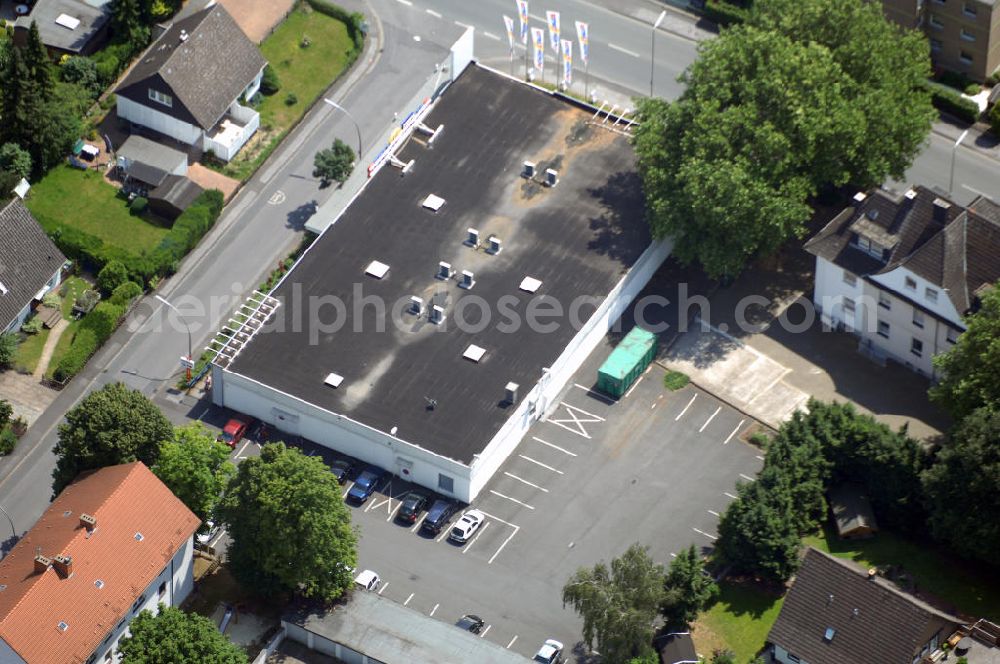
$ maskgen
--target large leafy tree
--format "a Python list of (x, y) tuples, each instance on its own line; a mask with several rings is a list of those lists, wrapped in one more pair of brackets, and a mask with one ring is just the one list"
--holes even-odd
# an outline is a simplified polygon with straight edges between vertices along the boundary
[(157, 462), (162, 444), (173, 437), (173, 430), (169, 422), (155, 405), (141, 392), (130, 389), (121, 383), (113, 383), (91, 393), (66, 415), (66, 422), (60, 425), (58, 432), (59, 439), (54, 450), (58, 458), (53, 474), (53, 493), (57, 494), (83, 471), (139, 460), (151, 467)]
[(633, 657), (646, 655), (651, 649), (654, 622), (664, 597), (664, 572), (662, 567), (652, 561), (645, 547), (634, 543), (621, 557), (613, 559), (609, 566), (602, 562), (590, 569), (581, 567), (565, 584), (562, 595), (564, 605), (570, 605), (584, 619), (583, 636), (589, 647), (597, 649), (605, 660), (611, 662), (626, 661)]
[(978, 310), (966, 318), (967, 329), (950, 350), (935, 357), (934, 364), (941, 373), (941, 381), (929, 390), (932, 400), (959, 420), (977, 408), (985, 406), (1000, 411), (1000, 333), (1000, 289), (999, 285), (988, 290), (981, 298)]
[(815, 528), (825, 516), (826, 506), (824, 495), (831, 473), (831, 464), (825, 456), (824, 442), (813, 431), (812, 423), (814, 416), (797, 410), (791, 419), (782, 424), (778, 432), (768, 443), (765, 458), (765, 468), (776, 470), (786, 477), (792, 502), (796, 505), (795, 526), (799, 532), (806, 532)]
[(330, 148), (321, 150), (315, 155), (313, 176), (320, 178), (324, 182), (336, 181), (343, 184), (353, 169), (355, 155), (352, 149), (340, 139), (336, 139)]
[(48, 96), (52, 89), (54, 84), (52, 76), (52, 64), (47, 49), (42, 41), (36, 22), (32, 21), (27, 37), (24, 49), (24, 56), (31, 79), (36, 84), (43, 95)]
[(134, 52), (141, 49), (148, 43), (150, 36), (150, 29), (147, 22), (149, 13), (149, 3), (141, 0), (113, 0), (111, 4), (111, 13), (110, 24), (113, 37), (116, 42), (129, 45)]
[[(681, 78), (688, 88), (676, 103), (647, 99), (638, 106), (643, 120), (635, 139), (653, 233), (675, 237), (675, 254), (687, 262), (699, 261), (713, 276), (734, 276), (752, 255), (773, 250), (790, 237), (802, 234), (810, 211), (806, 201), (823, 186), (850, 183), (866, 186), (880, 182), (888, 175), (901, 175), (927, 136), (934, 116), (928, 95), (920, 83), (930, 73), (927, 42), (887, 24), (879, 9), (861, 0), (761, 0), (747, 25), (734, 27), (699, 47), (699, 58)], [(786, 16), (785, 5), (796, 7)]]
[(669, 566), (665, 581), (665, 595), (662, 611), (669, 627), (683, 629), (697, 617), (698, 613), (713, 603), (719, 596), (719, 587), (711, 576), (706, 572), (704, 561), (693, 545), (678, 553)]
[(979, 558), (995, 565), (1000, 563), (1000, 521), (994, 516), (1000, 512), (1000, 411), (980, 408), (969, 415), (955, 430), (938, 454), (932, 467), (923, 474), (924, 491), (930, 506), (930, 526), (935, 537), (950, 544), (955, 550), (964, 555)]
[(131, 621), (129, 627), (130, 635), (121, 640), (118, 649), (122, 657), (122, 664), (246, 664), (248, 660), (246, 653), (221, 633), (212, 621), (205, 617), (160, 604), (155, 615), (147, 610), (143, 611)]
[(211, 517), (215, 506), (224, 488), (236, 471), (235, 467), (229, 460), (230, 449), (223, 443), (217, 441), (214, 435), (197, 421), (186, 426), (175, 429), (173, 438), (162, 446), (159, 458), (152, 470), (191, 511), (204, 521)]
[(264, 445), (259, 457), (247, 459), (241, 463), (216, 511), (232, 538), (228, 553), (232, 571), (240, 581), (266, 596), (292, 591), (306, 597), (330, 601), (342, 595), (351, 585), (351, 570), (356, 564), (356, 534), (351, 525), (349, 513), (342, 499), (337, 481), (319, 457), (308, 457), (295, 448), (287, 448), (282, 442)]

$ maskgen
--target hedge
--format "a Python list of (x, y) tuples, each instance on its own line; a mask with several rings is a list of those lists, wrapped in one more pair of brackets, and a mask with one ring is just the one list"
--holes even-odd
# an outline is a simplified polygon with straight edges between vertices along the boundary
[(89, 313), (83, 317), (66, 353), (62, 357), (53, 374), (56, 381), (64, 382), (79, 373), (93, 353), (111, 336), (127, 309), (124, 305), (109, 301), (102, 301)]
[(312, 9), (342, 22), (347, 26), (348, 33), (355, 47), (355, 52), (350, 59), (352, 63), (364, 48), (364, 34), (363, 29), (364, 15), (357, 12), (350, 12), (325, 0), (306, 0)]
[(971, 124), (976, 122), (981, 112), (976, 103), (964, 97), (958, 92), (944, 85), (926, 80), (925, 84), (932, 97), (932, 103), (938, 110), (952, 115)]
[(143, 289), (139, 284), (131, 281), (126, 282), (116, 287), (112, 293), (110, 300), (113, 304), (119, 305), (127, 307), (134, 299), (142, 295)]
[(721, 27), (742, 23), (746, 21), (749, 13), (747, 9), (730, 3), (723, 0), (706, 0), (702, 13), (707, 18)]

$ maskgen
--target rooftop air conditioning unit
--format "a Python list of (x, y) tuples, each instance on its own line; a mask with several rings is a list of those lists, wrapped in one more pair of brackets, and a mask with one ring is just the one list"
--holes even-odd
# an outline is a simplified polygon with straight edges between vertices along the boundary
[(410, 307), (409, 309), (410, 313), (417, 315), (421, 315), (423, 311), (423, 299), (417, 296), (410, 296)]
[(441, 261), (443, 262), (439, 262), (439, 269), (436, 278), (443, 280), (447, 280), (454, 276), (455, 272), (452, 268), (450, 263), (445, 262)]
[(444, 308), (438, 305), (432, 305), (430, 316), (430, 321), (435, 324), (440, 324), (444, 322), (446, 318)]
[(494, 255), (499, 254), (502, 250), (502, 241), (496, 235), (491, 235), (488, 240), (489, 244), (488, 253)]
[(535, 175), (536, 170), (536, 166), (535, 162), (525, 161), (523, 164), (523, 169), (521, 174), (524, 178), (528, 179), (532, 179)]
[(546, 185), (549, 187), (555, 187), (558, 183), (558, 172), (552, 168), (546, 170)]
[(480, 245), (480, 235), (478, 230), (473, 228), (467, 228), (467, 237), (464, 244), (473, 248), (478, 248)]
[(472, 289), (475, 284), (474, 273), (467, 270), (462, 270), (462, 279), (459, 285), (462, 288), (467, 289)]
[(517, 403), (519, 384), (512, 382), (508, 382), (505, 387), (505, 402), (509, 404), (513, 404)]

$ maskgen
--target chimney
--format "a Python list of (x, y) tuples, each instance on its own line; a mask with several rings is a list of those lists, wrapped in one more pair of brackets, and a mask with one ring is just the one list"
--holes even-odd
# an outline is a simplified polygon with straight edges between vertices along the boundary
[(73, 569), (71, 556), (57, 555), (52, 561), (52, 566), (62, 578), (67, 578), (71, 576)]
[(858, 192), (853, 196), (853, 200), (855, 204), (859, 204), (863, 202), (868, 196), (863, 192)]
[(179, 38), (180, 42), (185, 42), (188, 38), (188, 33), (186, 32), (187, 31), (182, 29), (180, 33)]
[(91, 531), (96, 528), (96, 519), (94, 516), (84, 513), (80, 513), (79, 520), (80, 526), (87, 528), (88, 531)]
[(39, 554), (34, 557), (34, 569), (35, 573), (44, 573), (50, 566), (52, 561), (47, 557), (43, 555)]
[(875, 579), (877, 575), (877, 570), (874, 568), (869, 568), (867, 572), (867, 577), (870, 581)]
[(941, 198), (935, 198), (933, 205), (934, 206), (933, 213), (933, 220), (943, 225), (947, 222), (948, 212), (951, 206), (950, 203)]
[(517, 402), (519, 385), (513, 382), (509, 382), (505, 387), (505, 402), (512, 405)]

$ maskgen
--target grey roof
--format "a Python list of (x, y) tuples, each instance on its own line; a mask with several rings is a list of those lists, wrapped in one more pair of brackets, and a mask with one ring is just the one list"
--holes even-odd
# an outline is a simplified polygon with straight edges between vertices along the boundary
[[(104, 25), (110, 19), (110, 0), (38, 0), (28, 16), (17, 17), (14, 27), (29, 29), (32, 21), (37, 22), (40, 37), (45, 45), (72, 53), (78, 53), (84, 50), (91, 39)], [(76, 28), (71, 30), (56, 23), (56, 19), (63, 13), (80, 21)]]
[[(965, 314), (976, 307), (976, 294), (983, 286), (995, 283), (1000, 277), (1000, 206), (981, 195), (965, 209), (928, 188), (919, 186), (912, 189), (913, 196), (895, 195), (879, 188), (843, 211), (804, 245), (808, 251), (860, 276), (883, 274), (902, 266), (945, 290), (959, 314)], [(887, 247), (881, 261), (851, 245), (853, 240), (859, 233)], [(896, 293), (901, 297), (910, 300), (904, 293)]]
[(130, 177), (152, 187), (158, 187), (167, 180), (169, 173), (158, 168), (136, 161), (129, 163), (125, 170), (129, 177)]
[(138, 135), (130, 135), (117, 151), (117, 157), (139, 162), (166, 172), (171, 173), (183, 164), (186, 168), (187, 157), (185, 153)]
[(149, 200), (162, 200), (181, 211), (185, 210), (205, 189), (184, 176), (170, 175), (162, 183), (149, 193)]
[[(227, 370), (384, 432), (398, 426), (398, 438), (461, 463), (470, 463), (512, 415), (503, 390), (509, 381), (521, 385), (523, 395), (542, 378), (576, 334), (578, 319), (589, 319), (597, 305), (577, 298), (605, 299), (651, 242), (634, 153), (625, 137), (585, 123), (592, 114), (546, 93), (472, 64), (448, 88), (424, 122), (430, 127), (445, 126), (430, 150), (416, 137), (398, 153), (402, 162), (416, 161), (406, 178), (387, 165), (312, 246), (273, 294), (286, 303), (276, 310), (274, 329), (254, 336)], [(379, 317), (376, 306), (362, 305), (361, 296), (381, 298), (389, 315), (396, 304), (415, 295), (445, 307), (448, 319), (439, 327), (425, 316)], [(555, 188), (528, 185), (519, 175), (523, 160), (534, 158), (542, 166), (560, 161), (560, 181)], [(440, 260), (476, 274), (472, 290), (435, 278)], [(469, 227), (479, 229), (483, 244), (494, 233), (503, 241), (502, 253), (495, 255), (463, 245)], [(320, 329), (309, 309), (334, 297), (345, 303), (345, 316), (325, 304), (318, 316), (328, 329)], [(563, 310), (531, 327), (525, 321), (540, 303)], [(363, 274), (373, 259), (391, 266), (385, 278), (376, 279)], [(543, 282), (535, 296), (518, 289), (522, 279), (530, 276)], [(436, 214), (420, 205), (430, 193), (447, 201)], [(462, 357), (470, 343), (487, 350), (479, 363)], [(334, 390), (323, 381), (330, 372), (344, 376), (344, 384)], [(426, 398), (438, 403), (430, 410)]]
[(5, 329), (17, 316), (66, 260), (63, 255), (48, 237), (20, 199), (15, 198), (0, 210), (0, 281), (6, 290), (0, 289), (0, 330)]
[(829, 505), (838, 529), (838, 533), (842, 535), (849, 535), (856, 530), (864, 528), (874, 531), (878, 528), (868, 497), (863, 486), (852, 483), (844, 483), (832, 488), (828, 493)]
[[(493, 664), (522, 664), (527, 661), (524, 657), (456, 626), (428, 616), (371, 592), (355, 590), (347, 603), (322, 610), (301, 609), (288, 612), (281, 618), (285, 622), (300, 626), (313, 633), (381, 662), (391, 663), (414, 662), (431, 662), (438, 664), (488, 663)], [(456, 621), (462, 616), (455, 616)]]
[[(768, 641), (811, 664), (911, 664), (916, 654), (940, 630), (940, 642), (949, 637), (960, 621), (899, 590), (894, 584), (877, 576), (869, 578), (866, 572), (851, 561), (841, 560), (810, 547), (784, 601), (781, 611), (768, 636)], [(825, 639), (828, 629), (833, 629), (832, 639)]]
[(691, 636), (689, 632), (678, 632), (665, 634), (653, 640), (659, 654), (661, 664), (698, 664), (700, 660), (697, 656)]
[[(143, 82), (158, 75), (170, 87), (176, 98), (188, 109), (201, 129), (210, 130), (260, 72), (266, 63), (257, 46), (253, 44), (221, 4), (217, 4), (173, 23), (166, 32), (149, 47), (115, 92), (128, 94), (131, 87), (138, 86), (133, 98), (142, 99), (146, 93)], [(188, 36), (181, 40), (182, 33)]]

